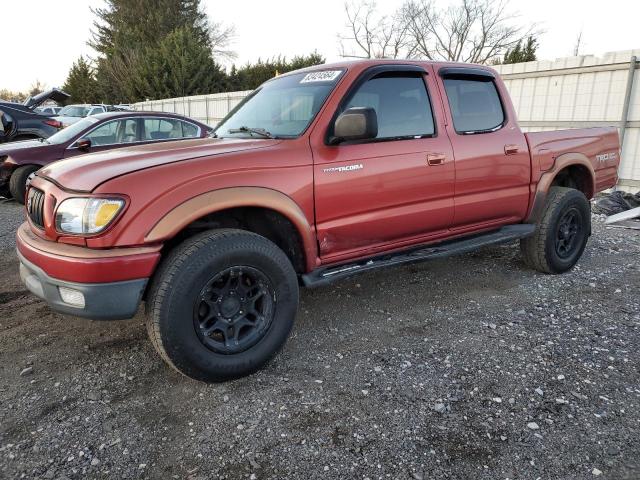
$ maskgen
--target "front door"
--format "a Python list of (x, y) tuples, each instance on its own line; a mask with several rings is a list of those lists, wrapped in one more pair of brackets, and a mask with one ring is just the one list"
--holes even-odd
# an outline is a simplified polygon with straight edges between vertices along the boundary
[(347, 94), (334, 116), (350, 107), (372, 107), (377, 113), (378, 134), (375, 139), (336, 145), (328, 145), (326, 131), (314, 131), (311, 140), (314, 162), (315, 201), (317, 235), (322, 262), (337, 261), (365, 253), (373, 253), (395, 246), (400, 247), (446, 234), (453, 219), (453, 197), (455, 176), (453, 152), (445, 130), (441, 109), (432, 107), (431, 99), (438, 93), (432, 73), (420, 67), (387, 67), (368, 68)]
[(75, 142), (66, 149), (64, 155), (65, 158), (122, 147), (140, 142), (140, 120), (137, 118), (127, 118), (108, 121), (99, 126), (82, 136), (82, 139), (87, 139), (91, 141), (91, 146), (87, 149), (79, 149)]

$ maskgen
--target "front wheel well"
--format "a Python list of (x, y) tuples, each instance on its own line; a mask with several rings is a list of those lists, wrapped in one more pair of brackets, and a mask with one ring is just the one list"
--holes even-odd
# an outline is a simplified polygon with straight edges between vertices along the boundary
[(592, 176), (589, 170), (585, 166), (576, 164), (568, 166), (559, 171), (554, 178), (551, 186), (571, 188), (581, 191), (588, 200), (594, 196), (594, 188)]
[(304, 273), (306, 264), (302, 239), (294, 224), (286, 217), (275, 210), (259, 207), (238, 207), (211, 213), (204, 216), (194, 221), (185, 227), (172, 238), (166, 242), (163, 248), (163, 256), (176, 246), (188, 238), (203, 231), (224, 228), (231, 228), (249, 231), (267, 238), (279, 247), (288, 257), (297, 273)]

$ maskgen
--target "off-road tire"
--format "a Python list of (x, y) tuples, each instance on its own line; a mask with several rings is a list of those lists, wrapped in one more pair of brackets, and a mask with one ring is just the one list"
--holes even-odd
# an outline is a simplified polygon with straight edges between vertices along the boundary
[[(574, 189), (562, 187), (551, 187), (548, 193), (544, 207), (536, 229), (533, 235), (520, 241), (521, 252), (526, 265), (541, 272), (555, 274), (562, 273), (571, 269), (577, 263), (583, 252), (591, 231), (591, 214), (589, 202), (582, 192)], [(559, 254), (556, 244), (559, 235), (560, 223), (569, 212), (575, 214), (579, 227), (573, 248), (564, 257)]]
[(29, 176), (40, 168), (40, 166), (31, 165), (27, 165), (18, 168), (12, 173), (9, 182), (9, 191), (14, 200), (24, 205), (25, 201), (26, 183)]
[[(161, 264), (151, 284), (146, 304), (146, 322), (149, 336), (156, 350), (167, 363), (179, 372), (194, 379), (207, 382), (223, 381), (247, 375), (259, 369), (277, 353), (287, 339), (294, 322), (298, 304), (298, 287), (297, 276), (289, 259), (274, 243), (259, 235), (246, 231), (230, 229), (221, 229), (204, 232), (188, 239), (174, 249)], [(271, 286), (274, 309), (273, 318), (266, 331), (258, 342), (246, 350), (231, 354), (218, 353), (207, 347), (199, 335), (194, 324), (194, 307), (202, 290), (215, 275), (238, 265), (260, 270)]]

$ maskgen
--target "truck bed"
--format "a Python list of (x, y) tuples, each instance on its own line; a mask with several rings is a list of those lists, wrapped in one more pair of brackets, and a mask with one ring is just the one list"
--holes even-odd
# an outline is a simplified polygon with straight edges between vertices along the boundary
[(569, 154), (586, 157), (595, 174), (595, 193), (615, 186), (617, 181), (617, 170), (620, 159), (620, 148), (617, 127), (597, 127), (595, 128), (569, 129), (552, 131), (530, 132), (525, 134), (532, 157), (532, 183), (537, 183), (543, 173), (551, 169), (559, 156)]

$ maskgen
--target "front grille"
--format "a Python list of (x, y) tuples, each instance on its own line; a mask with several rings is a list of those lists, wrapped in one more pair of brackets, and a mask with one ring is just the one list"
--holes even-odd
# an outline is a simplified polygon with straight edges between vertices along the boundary
[(29, 217), (33, 223), (40, 228), (44, 228), (44, 211), (45, 195), (43, 191), (33, 187), (29, 189), (27, 204), (27, 210)]

